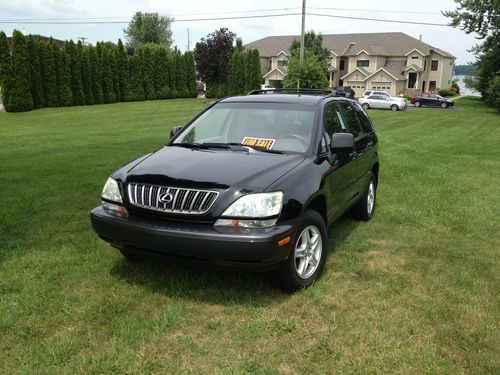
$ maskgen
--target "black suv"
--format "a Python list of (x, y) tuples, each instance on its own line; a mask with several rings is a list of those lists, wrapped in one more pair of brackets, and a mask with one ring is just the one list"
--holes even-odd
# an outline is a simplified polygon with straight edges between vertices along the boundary
[(347, 211), (362, 220), (370, 220), (374, 211), (379, 168), (377, 137), (368, 116), (358, 103), (350, 99), (331, 96), (330, 92), (308, 90), (292, 91), (281, 89), (271, 94), (260, 89), (246, 96), (230, 97), (215, 102), (184, 126), (172, 129), (172, 137), (165, 147), (137, 159), (119, 169), (107, 180), (102, 193), (102, 205), (92, 210), (91, 217), (93, 228), (101, 238), (120, 250), (127, 259), (136, 260), (147, 254), (158, 254), (212, 262), (220, 265), (274, 271), (284, 289), (293, 290), (311, 285), (322, 273), (328, 251), (327, 226)]
[(419, 93), (412, 97), (411, 102), (415, 107), (428, 106), (438, 106), (444, 109), (450, 106), (454, 106), (454, 102), (445, 98), (441, 97), (440, 95), (423, 93)]

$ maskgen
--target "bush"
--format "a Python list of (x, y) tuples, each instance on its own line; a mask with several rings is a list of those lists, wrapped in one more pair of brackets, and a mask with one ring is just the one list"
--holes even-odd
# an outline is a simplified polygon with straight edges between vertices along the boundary
[(438, 91), (438, 94), (443, 97), (454, 96), (456, 95), (456, 92), (452, 90), (444, 89), (442, 89)]
[(496, 74), (496, 75), (491, 81), (488, 87), (487, 92), (487, 97), (485, 101), (486, 103), (487, 104), (495, 108), (500, 112), (500, 72)]

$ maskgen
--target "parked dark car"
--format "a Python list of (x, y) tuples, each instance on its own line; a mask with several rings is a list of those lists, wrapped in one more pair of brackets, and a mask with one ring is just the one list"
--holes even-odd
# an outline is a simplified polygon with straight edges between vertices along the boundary
[(412, 97), (411, 102), (415, 107), (426, 106), (439, 106), (444, 109), (450, 106), (454, 106), (454, 102), (435, 94), (419, 93)]
[(355, 91), (349, 86), (339, 86), (334, 89), (336, 96), (354, 98), (355, 96)]
[(172, 137), (165, 147), (137, 159), (114, 172), (105, 184), (102, 194), (102, 204), (91, 212), (92, 226), (101, 238), (120, 250), (127, 259), (136, 260), (147, 254), (157, 254), (211, 262), (219, 265), (275, 272), (282, 287), (291, 291), (311, 285), (321, 275), (329, 249), (327, 226), (347, 211), (358, 219), (369, 220), (374, 212), (379, 170), (377, 137), (368, 116), (358, 103), (350, 99), (335, 97), (325, 91), (276, 89), (271, 95), (264, 90), (258, 90), (249, 95), (222, 99), (212, 104), (183, 127), (172, 128)]

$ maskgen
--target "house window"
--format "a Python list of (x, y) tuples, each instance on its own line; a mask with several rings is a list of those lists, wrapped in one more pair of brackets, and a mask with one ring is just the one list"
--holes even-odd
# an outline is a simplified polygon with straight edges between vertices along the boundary
[(415, 60), (419, 58), (419, 56), (412, 56), (412, 59)]
[(345, 68), (345, 60), (341, 60), (340, 63), (340, 70), (344, 70)]
[(437, 71), (438, 69), (438, 60), (432, 60), (431, 63), (431, 71)]
[(436, 89), (436, 81), (429, 81), (429, 91), (435, 91)]
[(277, 64), (279, 68), (280, 67), (286, 67), (288, 65), (288, 61), (286, 60), (278, 60)]
[(357, 60), (357, 67), (369, 67), (369, 60)]

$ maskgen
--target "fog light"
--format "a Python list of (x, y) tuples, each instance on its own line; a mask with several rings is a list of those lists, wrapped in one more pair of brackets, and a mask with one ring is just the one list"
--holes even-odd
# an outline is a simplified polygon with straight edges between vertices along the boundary
[(114, 216), (123, 217), (128, 217), (128, 213), (125, 207), (124, 206), (104, 201), (102, 201), (102, 206), (106, 213), (107, 213)]

